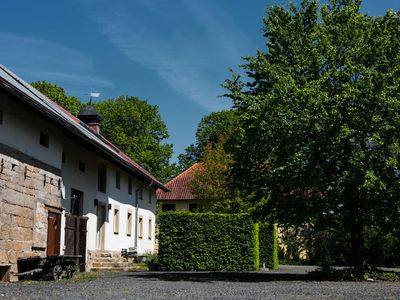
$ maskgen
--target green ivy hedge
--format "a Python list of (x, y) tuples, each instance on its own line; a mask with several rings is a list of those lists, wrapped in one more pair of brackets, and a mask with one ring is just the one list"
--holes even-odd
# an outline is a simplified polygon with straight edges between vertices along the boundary
[(277, 226), (265, 223), (261, 223), (263, 224), (259, 224), (259, 241), (260, 263), (260, 267), (264, 266), (271, 269), (278, 269), (278, 253), (277, 236), (277, 232), (276, 227)]
[(159, 250), (158, 261), (161, 270), (176, 271), (255, 271), (259, 270), (259, 250), (258, 225), (254, 223), (248, 215), (242, 214), (188, 213), (190, 212), (161, 212), (158, 216), (158, 234)]

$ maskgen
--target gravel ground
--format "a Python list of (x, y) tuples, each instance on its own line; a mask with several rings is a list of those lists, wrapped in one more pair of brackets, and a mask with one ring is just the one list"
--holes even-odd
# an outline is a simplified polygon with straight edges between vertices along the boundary
[(302, 281), (298, 274), (283, 274), (283, 275), (267, 273), (241, 273), (199, 272), (195, 273), (183, 272), (166, 273), (162, 272), (139, 272), (137, 273), (106, 273), (92, 281), (83, 281), (76, 282), (64, 280), (57, 282), (24, 282), (0, 284), (0, 299), (134, 299), (280, 299), (400, 299), (400, 284), (396, 282), (322, 282)]

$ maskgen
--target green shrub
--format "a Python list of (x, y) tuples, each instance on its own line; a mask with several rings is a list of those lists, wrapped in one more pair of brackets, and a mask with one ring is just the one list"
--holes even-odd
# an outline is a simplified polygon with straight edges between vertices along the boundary
[(278, 253), (277, 236), (277, 232), (276, 227), (277, 226), (265, 223), (259, 224), (259, 257), (260, 267), (264, 266), (271, 269), (278, 269)]
[(254, 224), (250, 217), (244, 214), (226, 214), (204, 213), (174, 212), (161, 212), (158, 217), (159, 234), (158, 232), (159, 248), (158, 262), (161, 270), (178, 271), (257, 271), (259, 267), (258, 256), (258, 245), (257, 232), (258, 226)]

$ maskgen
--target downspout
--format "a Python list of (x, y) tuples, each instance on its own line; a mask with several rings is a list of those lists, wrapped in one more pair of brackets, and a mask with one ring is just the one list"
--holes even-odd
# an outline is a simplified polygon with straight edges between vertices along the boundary
[(151, 181), (149, 185), (144, 187), (142, 186), (139, 187), (135, 192), (135, 209), (136, 207), (135, 214), (135, 218), (136, 222), (135, 229), (135, 235), (134, 246), (137, 252), (138, 240), (138, 224), (139, 226), (138, 220), (139, 222), (138, 217), (139, 217), (138, 212), (139, 205), (137, 204), (139, 203), (138, 194), (139, 191), (144, 189), (145, 188), (150, 188), (153, 184), (154, 182), (152, 178)]

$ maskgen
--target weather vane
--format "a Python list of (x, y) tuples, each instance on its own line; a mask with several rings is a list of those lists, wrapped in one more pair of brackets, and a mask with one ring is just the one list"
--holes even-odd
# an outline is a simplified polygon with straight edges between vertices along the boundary
[(100, 94), (99, 92), (93, 92), (91, 88), (91, 90), (90, 93), (86, 94), (90, 96), (89, 103), (90, 106), (92, 103), (92, 98), (97, 98), (101, 95)]

